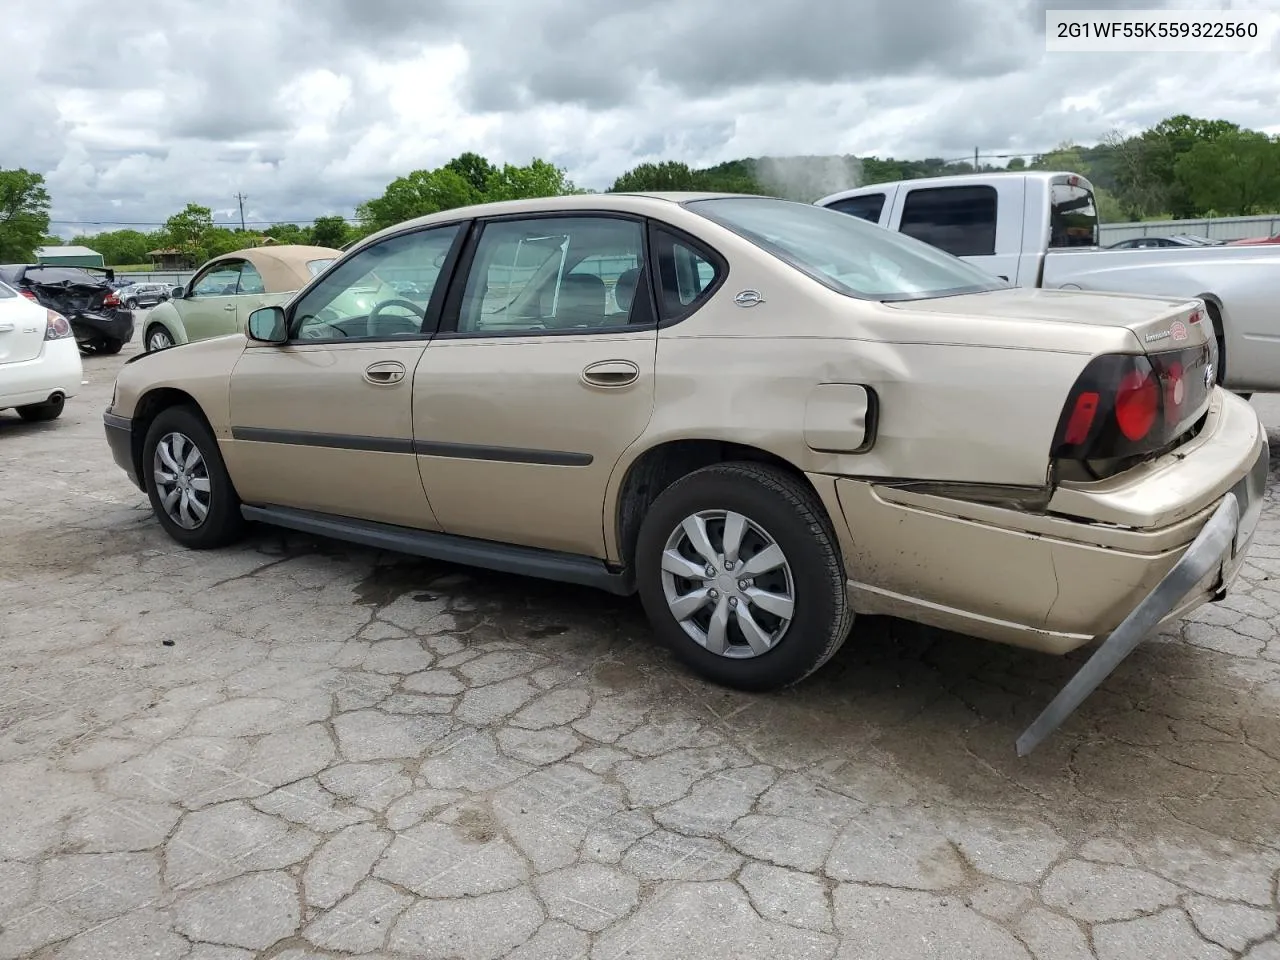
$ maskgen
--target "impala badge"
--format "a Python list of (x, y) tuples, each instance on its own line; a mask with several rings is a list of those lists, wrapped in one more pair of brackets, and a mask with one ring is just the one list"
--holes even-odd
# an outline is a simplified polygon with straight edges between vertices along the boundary
[(734, 301), (740, 306), (746, 308), (752, 307), (760, 303), (766, 302), (759, 292), (753, 289), (746, 289), (741, 291), (735, 296)]

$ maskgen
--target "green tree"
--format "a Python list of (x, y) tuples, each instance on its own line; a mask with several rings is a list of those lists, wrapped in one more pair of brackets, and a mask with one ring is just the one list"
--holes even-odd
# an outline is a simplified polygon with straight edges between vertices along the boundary
[(1275, 209), (1280, 203), (1280, 141), (1256, 131), (1238, 130), (1209, 140), (1201, 140), (1179, 157), (1174, 168), (1177, 186), (1198, 212), (1214, 211), (1221, 215), (1244, 216)]
[(335, 216), (317, 217), (311, 230), (310, 242), (316, 245), (334, 248), (341, 248), (351, 240), (351, 232), (348, 225), (342, 216)]
[(644, 163), (624, 173), (616, 179), (609, 192), (689, 191), (700, 189), (698, 183), (696, 174), (684, 163), (677, 161), (664, 161), (659, 163)]
[(301, 225), (292, 223), (281, 223), (271, 225), (263, 231), (263, 235), (271, 238), (279, 243), (292, 244), (308, 244), (312, 242), (310, 231)]
[(34, 251), (48, 233), (50, 197), (45, 187), (43, 175), (20, 168), (11, 170), (0, 170), (0, 262), (28, 262), (34, 259)]
[(89, 247), (102, 254), (106, 266), (142, 264), (147, 262), (147, 253), (161, 244), (155, 235), (129, 229), (106, 231), (89, 236), (76, 236), (70, 243)]
[(362, 220), (367, 231), (371, 232), (422, 216), (479, 202), (479, 197), (468, 180), (456, 171), (446, 168), (440, 168), (433, 170), (418, 170), (392, 181), (381, 196), (357, 206), (357, 216)]
[(212, 212), (210, 208), (188, 203), (182, 212), (169, 216), (161, 232), (162, 238), (166, 245), (182, 252), (190, 262), (194, 263), (207, 258), (205, 243), (206, 237), (212, 227)]
[(490, 180), (498, 171), (488, 159), (473, 152), (465, 152), (447, 163), (444, 168), (452, 171), (460, 176), (469, 183), (476, 197), (480, 197), (487, 192)]
[(1084, 158), (1081, 147), (1069, 141), (1061, 142), (1053, 151), (1035, 157), (1030, 165), (1032, 170), (1056, 170), (1077, 173), (1087, 178), (1090, 174), (1089, 165)]
[(483, 201), (496, 201), (560, 196), (583, 192), (568, 179), (566, 171), (546, 161), (534, 158), (526, 167), (507, 164), (493, 171), (487, 181)]

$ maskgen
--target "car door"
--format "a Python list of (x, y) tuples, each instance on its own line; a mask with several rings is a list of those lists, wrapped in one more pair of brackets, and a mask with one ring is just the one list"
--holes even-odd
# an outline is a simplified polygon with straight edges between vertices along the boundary
[(497, 218), (478, 226), (446, 304), (440, 332), (427, 349), (413, 379), (414, 438), (424, 486), (443, 529), (450, 534), (604, 557), (603, 506), (608, 479), (624, 450), (642, 434), (652, 414), (657, 333), (645, 254), (646, 225), (638, 218), (595, 214)]
[[(242, 499), (251, 504), (281, 506), (431, 530), (440, 529), (425, 495), (413, 449), (411, 390), (415, 370), (436, 325), (461, 226), (454, 224), (395, 234), (353, 253), (307, 287), (286, 309), (288, 337), (283, 345), (249, 341), (233, 371), (230, 386), (231, 439), (227, 454), (229, 469)], [(406, 299), (387, 284), (387, 276), (413, 275), (424, 295), (415, 300)]]
[(242, 330), (238, 312), (237, 291), (243, 260), (228, 258), (214, 261), (204, 267), (193, 279), (182, 298), (173, 301), (189, 341), (203, 340), (233, 333)]

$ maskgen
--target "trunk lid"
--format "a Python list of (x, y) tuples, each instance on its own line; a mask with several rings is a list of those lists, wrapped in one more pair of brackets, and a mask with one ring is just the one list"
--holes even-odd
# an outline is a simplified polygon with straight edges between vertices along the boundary
[(972, 317), (977, 320), (1006, 320), (1033, 325), (1060, 324), (1125, 328), (1134, 335), (1136, 346), (1149, 353), (1194, 347), (1210, 342), (1213, 337), (1203, 303), (1198, 299), (1152, 297), (1144, 295), (1018, 288), (959, 296), (892, 304), (914, 312), (943, 314), (955, 317)]
[(17, 294), (0, 284), (0, 365), (30, 361), (39, 356), (43, 347), (46, 330), (46, 309)]
[(77, 269), (62, 267), (30, 267), (24, 277), (27, 286), (40, 302), (70, 319), (79, 313), (100, 313), (109, 308), (105, 301), (113, 291), (106, 280)]

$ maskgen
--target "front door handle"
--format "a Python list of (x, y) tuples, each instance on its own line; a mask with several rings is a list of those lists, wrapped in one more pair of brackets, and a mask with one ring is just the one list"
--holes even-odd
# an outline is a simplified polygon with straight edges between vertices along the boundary
[(5, 322), (7, 323), (0, 323), (0, 332), (9, 332), (15, 330), (15, 324)]
[(392, 384), (402, 380), (406, 372), (405, 366), (397, 361), (381, 361), (370, 365), (364, 369), (364, 379), (371, 384), (380, 385)]
[(228, 304), (224, 306), (224, 310), (228, 311), (232, 311), (236, 310), (236, 304)]
[(628, 385), (636, 381), (639, 375), (639, 367), (634, 363), (624, 360), (611, 360), (594, 363), (585, 368), (582, 373), (582, 380), (589, 385), (607, 387), (616, 387)]

